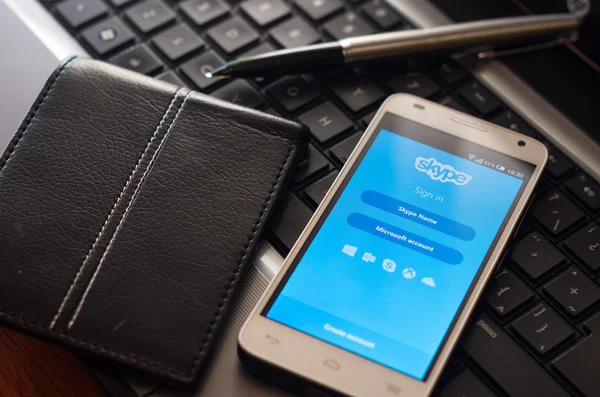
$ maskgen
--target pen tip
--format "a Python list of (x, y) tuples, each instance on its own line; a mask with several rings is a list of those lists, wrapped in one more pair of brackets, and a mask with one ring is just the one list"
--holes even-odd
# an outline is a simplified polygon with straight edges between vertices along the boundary
[(229, 66), (228, 65), (224, 65), (222, 66), (216, 67), (215, 69), (209, 72), (206, 72), (205, 75), (208, 78), (226, 78), (230, 77), (229, 74), (231, 70)]

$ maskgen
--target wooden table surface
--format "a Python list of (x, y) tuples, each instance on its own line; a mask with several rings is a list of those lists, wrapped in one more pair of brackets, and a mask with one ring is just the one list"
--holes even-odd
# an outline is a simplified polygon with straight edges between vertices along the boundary
[(15, 331), (0, 327), (0, 397), (82, 397), (106, 397), (95, 381), (73, 354), (58, 346), (23, 335)]

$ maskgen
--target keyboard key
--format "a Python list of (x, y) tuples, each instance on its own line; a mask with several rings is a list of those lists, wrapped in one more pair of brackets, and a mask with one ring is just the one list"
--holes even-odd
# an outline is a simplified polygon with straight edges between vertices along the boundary
[(550, 233), (557, 235), (584, 218), (584, 213), (570, 200), (561, 192), (557, 189), (553, 188), (540, 199), (535, 205), (533, 209), (533, 215), (539, 222), (545, 226)]
[(565, 246), (579, 259), (595, 272), (600, 268), (600, 227), (595, 223), (588, 226), (570, 238), (565, 242)]
[[(239, 55), (240, 59), (242, 57), (252, 56), (262, 54), (276, 50), (274, 46), (273, 46), (267, 42), (264, 42), (246, 51)], [(265, 85), (272, 81), (272, 78), (268, 77), (256, 77), (252, 79), (261, 86)]]
[(320, 97), (319, 92), (301, 76), (295, 76), (281, 79), (272, 84), (267, 87), (266, 92), (270, 96), (285, 109), (289, 112), (293, 112), (306, 105), (314, 101)]
[(319, 142), (324, 143), (329, 141), (344, 132), (352, 128), (353, 124), (349, 118), (330, 102), (326, 102), (301, 115), (298, 120), (309, 128), (311, 132)]
[(160, 0), (146, 0), (126, 10), (125, 14), (127, 17), (141, 32), (146, 33), (153, 31), (165, 25), (170, 22), (174, 21), (175, 15), (171, 9)]
[(331, 165), (324, 155), (319, 152), (312, 144), (309, 144), (302, 160), (298, 166), (293, 178), (294, 183), (299, 183), (311, 178), (311, 179), (328, 171), (331, 169)]
[(510, 272), (506, 270), (496, 276), (487, 288), (489, 292), (486, 299), (491, 308), (500, 316), (507, 316), (513, 313), (517, 309), (526, 303), (534, 297), (533, 292), (522, 282)]
[(277, 26), (270, 31), (271, 37), (282, 47), (287, 48), (291, 48), (313, 44), (320, 40), (320, 34), (311, 26), (302, 20), (296, 17), (295, 17)]
[(142, 44), (133, 48), (125, 50), (125, 51), (109, 59), (108, 62), (116, 65), (125, 68), (144, 74), (151, 74), (163, 66), (159, 58), (150, 50), (146, 44)]
[(324, 25), (325, 30), (333, 37), (338, 40), (350, 37), (366, 35), (374, 33), (374, 29), (362, 18), (354, 12), (347, 12), (332, 20)]
[(546, 142), (545, 144), (547, 148), (549, 153), (548, 158), (548, 162), (546, 168), (547, 172), (554, 178), (559, 179), (574, 168), (575, 164), (565, 155), (550, 143)]
[(180, 79), (174, 71), (169, 71), (164, 73), (163, 73), (158, 76), (156, 76), (156, 79), (170, 83), (175, 85), (179, 87), (185, 87), (188, 85)]
[(426, 75), (419, 73), (410, 73), (405, 75), (396, 77), (387, 82), (393, 91), (398, 92), (406, 93), (425, 98), (431, 97), (440, 91), (440, 87), (431, 79)]
[(397, 12), (395, 11), (382, 0), (371, 0), (366, 4), (362, 7), (362, 11), (368, 16), (370, 20), (374, 22), (378, 27), (384, 30), (387, 30), (397, 25), (401, 22), (401, 19)]
[(584, 328), (592, 334), (567, 352), (559, 357), (552, 363), (552, 367), (559, 372), (586, 397), (596, 397), (600, 388), (600, 376), (598, 376), (598, 368), (596, 364), (600, 350), (600, 313), (583, 324)]
[(356, 145), (359, 141), (362, 135), (361, 133), (357, 133), (349, 138), (337, 144), (331, 148), (330, 153), (339, 163), (343, 165), (347, 161), (350, 156)]
[(114, 6), (119, 7), (123, 7), (121, 6), (127, 5), (131, 3), (136, 0), (109, 0)]
[(92, 47), (95, 52), (102, 56), (116, 49), (133, 41), (134, 36), (131, 30), (120, 20), (116, 17), (111, 17), (93, 25), (82, 32), (82, 37), (88, 45)]
[(341, 0), (293, 0), (312, 20), (317, 21), (328, 17), (342, 9), (343, 9), (343, 4)]
[(99, 0), (68, 0), (59, 4), (56, 8), (57, 13), (65, 20), (70, 27), (74, 28), (78, 28), (84, 24), (89, 22), (107, 13), (107, 7)]
[(445, 95), (436, 101), (436, 102), (442, 105), (455, 110), (465, 113), (471, 113), (452, 97), (449, 95)]
[(518, 116), (512, 111), (508, 110), (491, 120), (492, 123), (499, 125), (503, 127), (522, 134), (535, 138), (537, 134), (537, 132)]
[(184, 63), (181, 67), (182, 72), (195, 84), (201, 89), (206, 89), (220, 82), (220, 79), (210, 79), (206, 77), (206, 73), (211, 73), (217, 66), (222, 66), (225, 62), (222, 58), (213, 51), (209, 51)]
[(452, 378), (441, 390), (439, 397), (496, 397), (496, 394), (491, 391), (480, 379), (469, 370), (465, 369), (457, 375)]
[(479, 315), (474, 318), (474, 322), (463, 341), (462, 346), (467, 355), (508, 395), (512, 397), (567, 397), (571, 395), (541, 366), (497, 324), (485, 315)]
[(545, 304), (541, 304), (512, 324), (512, 328), (533, 348), (541, 355), (546, 355), (557, 346), (573, 336), (574, 332), (560, 317), (548, 308)]
[(316, 208), (325, 196), (333, 183), (339, 172), (335, 171), (334, 172), (313, 183), (306, 188), (304, 192), (305, 195)]
[(600, 300), (600, 287), (590, 279), (576, 267), (572, 266), (564, 273), (545, 286), (544, 290), (560, 304), (569, 315), (573, 316), (577, 316), (584, 312)]
[(259, 39), (258, 33), (246, 22), (239, 17), (236, 16), (224, 22), (209, 30), (207, 34), (214, 41), (226, 52), (230, 54), (235, 52), (251, 44)]
[(522, 270), (532, 279), (536, 280), (543, 276), (564, 262), (565, 258), (559, 250), (551, 243), (537, 232), (533, 232), (526, 237), (520, 242), (516, 246), (512, 252), (511, 258), (518, 266)]
[(500, 107), (500, 103), (490, 91), (478, 82), (473, 81), (465, 86), (458, 90), (459, 94), (471, 105), (482, 114), (487, 115)]
[(571, 178), (566, 184), (566, 187), (593, 211), (600, 209), (600, 185), (586, 174), (585, 173), (581, 173)]
[(228, 14), (230, 9), (230, 7), (224, 2), (220, 0), (188, 0), (181, 3), (180, 8), (186, 16), (194, 22), (197, 26), (202, 26), (212, 22)]
[(467, 73), (459, 66), (455, 62), (449, 61), (442, 64), (437, 68), (436, 73), (448, 84), (453, 84), (457, 83), (461, 81), (467, 77)]
[(262, 97), (250, 84), (243, 80), (238, 79), (215, 91), (211, 95), (220, 99), (237, 104), (238, 105), (253, 108), (259, 108), (264, 105), (264, 101)]
[(337, 83), (332, 86), (332, 91), (348, 108), (354, 112), (359, 112), (368, 107), (384, 99), (386, 95), (379, 87), (369, 80), (362, 78), (357, 79), (349, 79), (345, 81)]
[(166, 57), (172, 61), (175, 61), (196, 51), (204, 47), (204, 42), (194, 31), (184, 24), (179, 24), (155, 36), (152, 40), (154, 44)]
[(294, 193), (289, 193), (282, 198), (278, 216), (275, 217), (271, 229), (277, 244), (288, 250), (291, 248), (298, 238), (312, 216), (312, 211), (304, 204), (300, 200)]
[(241, 4), (242, 9), (258, 26), (265, 26), (275, 22), (290, 14), (290, 8), (281, 0), (250, 0)]

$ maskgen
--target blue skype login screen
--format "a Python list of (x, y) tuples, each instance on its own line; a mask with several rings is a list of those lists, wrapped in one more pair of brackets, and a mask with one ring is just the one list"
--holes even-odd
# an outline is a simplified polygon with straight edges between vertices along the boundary
[(263, 314), (275, 321), (420, 380), (424, 380), (457, 313), (506, 218), (533, 170), (533, 165), (391, 114), (386, 114), (364, 152), (299, 255), (278, 291)]

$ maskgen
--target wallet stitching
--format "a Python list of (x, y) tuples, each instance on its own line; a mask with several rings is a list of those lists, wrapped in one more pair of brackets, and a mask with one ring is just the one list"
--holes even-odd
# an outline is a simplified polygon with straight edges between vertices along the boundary
[[(120, 220), (113, 235), (108, 243), (106, 248), (103, 253), (95, 271), (86, 288), (72, 317), (67, 326), (67, 330), (70, 331), (78, 317), (82, 309), (86, 299), (101, 269), (103, 264), (115, 241), (131, 209), (140, 189), (144, 182), (157, 157), (168, 137), (173, 127), (176, 123), (182, 111), (189, 96), (189, 92), (179, 108), (174, 118), (171, 122), (166, 132), (152, 156), (149, 163), (137, 184), (136, 187)], [(175, 96), (174, 101), (177, 96), (178, 91)], [(169, 108), (165, 114), (166, 115), (170, 108)], [(154, 135), (152, 139), (153, 140), (156, 135)], [(158, 130), (160, 129), (160, 124)]]
[(107, 225), (112, 218), (116, 209), (124, 196), (130, 183), (137, 172), (141, 163), (146, 156), (148, 151), (155, 139), (177, 98), (178, 90), (174, 95), (162, 118), (157, 126), (144, 151), (138, 160), (119, 195), (113, 205), (113, 206), (101, 227), (99, 232), (91, 246), (78, 271), (70, 286), (48, 328), (52, 330), (63, 311), (69, 298), (75, 287), (90, 257), (103, 235)]

